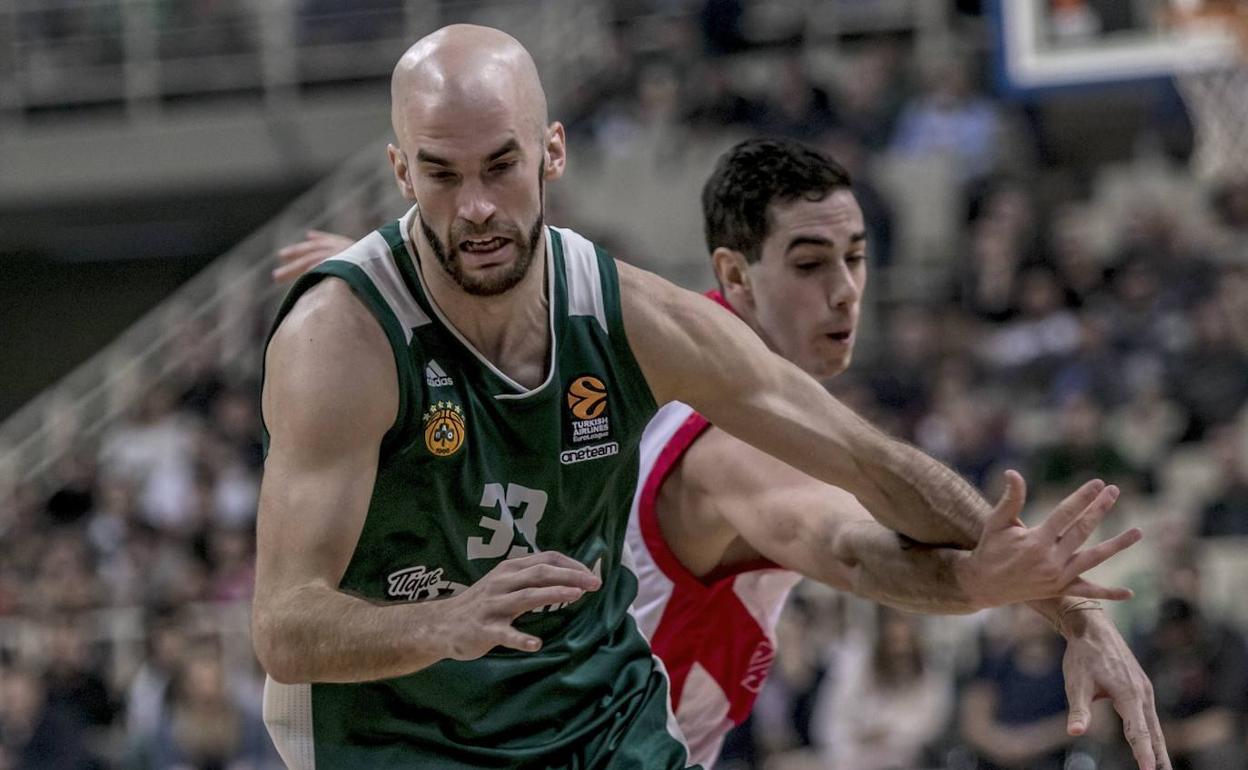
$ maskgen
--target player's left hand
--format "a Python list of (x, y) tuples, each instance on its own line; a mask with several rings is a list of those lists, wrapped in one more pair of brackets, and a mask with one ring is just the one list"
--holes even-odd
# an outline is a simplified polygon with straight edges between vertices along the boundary
[(1089, 608), (1066, 613), (1063, 631), (1067, 641), (1063, 670), (1068, 703), (1068, 733), (1074, 736), (1083, 735), (1091, 723), (1091, 702), (1108, 697), (1123, 723), (1123, 731), (1140, 770), (1172, 770), (1155, 705), (1152, 685), (1113, 623), (1101, 610)]
[(274, 269), (271, 274), (274, 282), (280, 284), (294, 280), (325, 260), (343, 251), (353, 244), (352, 240), (343, 236), (316, 230), (310, 230), (305, 233), (305, 240), (281, 248), (277, 253), (279, 267)]
[(1026, 487), (1022, 476), (1014, 471), (1006, 471), (1006, 491), (986, 521), (979, 542), (957, 566), (957, 579), (975, 606), (986, 607), (1064, 596), (1074, 596), (1095, 599), (1124, 600), (1133, 595), (1127, 588), (1104, 586), (1084, 578), (1083, 574), (1138, 542), (1142, 535), (1136, 527), (1087, 548), (1081, 548), (1117, 501), (1118, 489), (1099, 480), (1090, 481), (1063, 500), (1045, 520), (1034, 527), (1026, 527), (1019, 518), (1026, 499)]

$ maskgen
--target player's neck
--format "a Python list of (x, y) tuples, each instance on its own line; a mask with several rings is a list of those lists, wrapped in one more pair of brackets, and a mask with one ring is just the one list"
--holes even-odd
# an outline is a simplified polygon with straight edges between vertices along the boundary
[(412, 234), (420, 267), (422, 282), (429, 297), (448, 322), (484, 357), (518, 383), (527, 387), (534, 387), (545, 380), (550, 341), (549, 302), (546, 290), (547, 266), (545, 238), (539, 241), (539, 248), (527, 273), (516, 286), (499, 295), (485, 296), (469, 294), (453, 280), (437, 262), (418, 228), (413, 228)]

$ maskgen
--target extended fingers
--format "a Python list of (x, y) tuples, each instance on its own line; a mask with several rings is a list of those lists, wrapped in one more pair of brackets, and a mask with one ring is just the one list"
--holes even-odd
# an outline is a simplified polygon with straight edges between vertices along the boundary
[(512, 619), (526, 613), (545, 607), (565, 604), (579, 600), (586, 593), (582, 589), (569, 586), (557, 585), (525, 588), (509, 594), (504, 598), (499, 606)]
[(1157, 770), (1172, 770), (1171, 764), (1164, 736), (1156, 710), (1151, 684), (1146, 684), (1144, 690), (1144, 699), (1143, 708), (1150, 735)]
[(1112, 484), (1100, 491), (1088, 506), (1058, 534), (1058, 539), (1066, 553), (1073, 553), (1091, 534), (1100, 524), (1106, 515), (1113, 507), (1120, 495), (1120, 489)]
[(1059, 538), (1073, 522), (1083, 515), (1105, 487), (1104, 481), (1098, 479), (1094, 479), (1087, 482), (1060, 503), (1040, 527), (1055, 540)]
[(1116, 700), (1114, 706), (1122, 719), (1124, 736), (1131, 748), (1133, 756), (1140, 770), (1157, 770), (1158, 766), (1148, 721), (1145, 716), (1143, 705), (1139, 699), (1133, 698), (1120, 705)]
[(283, 259), (286, 263), (273, 270), (271, 275), (274, 282), (280, 284), (297, 278), (310, 270), (324, 260), (330, 254), (313, 253), (297, 258)]
[(990, 515), (987, 523), (986, 530), (998, 530), (1013, 526), (1017, 523), (1026, 499), (1026, 485), (1022, 475), (1013, 470), (1005, 471), (1006, 487), (999, 502)]
[(1113, 601), (1124, 601), (1133, 598), (1133, 592), (1129, 589), (1122, 587), (1107, 587), (1078, 577), (1061, 591), (1062, 595), (1075, 597)]
[(499, 642), (499, 646), (525, 652), (534, 652), (540, 649), (541, 645), (541, 640), (537, 637), (523, 633), (509, 626), (503, 633)]
[(1110, 539), (1075, 554), (1067, 564), (1067, 575), (1072, 578), (1090, 570), (1137, 543), (1143, 538), (1142, 532), (1137, 528), (1132, 528)]
[(1068, 706), (1068, 734), (1075, 736), (1084, 734), (1090, 725), (1091, 717), (1092, 685), (1088, 678), (1083, 676), (1067, 677), (1066, 687)]

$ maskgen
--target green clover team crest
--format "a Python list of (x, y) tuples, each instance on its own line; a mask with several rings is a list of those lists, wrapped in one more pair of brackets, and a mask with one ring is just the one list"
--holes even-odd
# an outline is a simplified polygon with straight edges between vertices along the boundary
[(462, 408), (456, 403), (438, 401), (423, 415), (424, 437), (426, 448), (435, 456), (444, 457), (450, 456), (462, 449), (466, 436), (464, 414)]

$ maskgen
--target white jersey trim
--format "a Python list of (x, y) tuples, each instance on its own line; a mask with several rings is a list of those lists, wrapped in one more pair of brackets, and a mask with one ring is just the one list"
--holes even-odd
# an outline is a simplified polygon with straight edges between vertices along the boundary
[(292, 685), (282, 684), (266, 676), (263, 695), (263, 720), (282, 760), (290, 770), (316, 770), (312, 711), (311, 685), (306, 683)]
[(574, 316), (593, 316), (605, 333), (609, 333), (605, 312), (600, 273), (596, 250), (591, 242), (576, 232), (564, 228), (550, 227), (562, 238), (568, 301), (568, 314)]
[(405, 337), (405, 342), (410, 344), (414, 328), (428, 324), (432, 321), (419, 306), (405, 286), (394, 261), (388, 244), (380, 233), (375, 231), (328, 261), (341, 261), (356, 266), (366, 274), (397, 319)]

